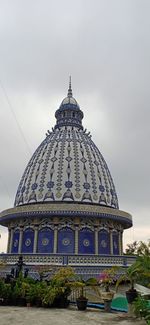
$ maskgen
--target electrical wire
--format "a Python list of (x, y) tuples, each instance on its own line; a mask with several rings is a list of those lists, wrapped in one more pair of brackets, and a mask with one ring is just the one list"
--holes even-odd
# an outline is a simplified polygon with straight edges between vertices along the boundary
[[(31, 155), (32, 154), (28, 143), (23, 132), (16, 115), (14, 111), (13, 107), (11, 103), (5, 88), (1, 80), (0, 81), (0, 86), (2, 90), (6, 100), (9, 108), (11, 112), (17, 126), (21, 136), (26, 146), (28, 153), (29, 151), (30, 157)], [(3, 189), (5, 189), (6, 194), (7, 192), (7, 196), (10, 200), (11, 196), (9, 192), (8, 187), (7, 188), (6, 184), (2, 178), (0, 174), (0, 182), (2, 185)]]
[(29, 145), (27, 141), (20, 125), (18, 121), (17, 117), (15, 113), (12, 105), (9, 98), (5, 88), (1, 80), (0, 81), (0, 86), (3, 92), (8, 105), (15, 121), (19, 131), (23, 140), (26, 145), (27, 149), (30, 154), (30, 157), (32, 153), (31, 152)]

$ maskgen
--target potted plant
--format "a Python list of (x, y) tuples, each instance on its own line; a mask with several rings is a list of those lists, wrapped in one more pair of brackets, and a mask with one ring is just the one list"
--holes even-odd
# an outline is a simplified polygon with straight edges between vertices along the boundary
[(87, 306), (88, 300), (85, 294), (86, 290), (85, 292), (85, 287), (90, 286), (92, 287), (97, 286), (97, 280), (94, 278), (89, 278), (89, 279), (85, 281), (81, 276), (78, 280), (77, 278), (78, 281), (75, 281), (72, 286), (77, 292), (77, 290), (79, 291), (79, 295), (76, 299), (77, 306), (78, 310), (86, 310)]
[(77, 299), (76, 300), (78, 310), (86, 310), (87, 306), (88, 300), (85, 295), (84, 291), (85, 283), (83, 282), (76, 282), (76, 284), (75, 284), (79, 290), (80, 293)]
[(111, 303), (114, 296), (115, 292), (111, 290), (111, 286), (113, 285), (116, 280), (117, 273), (118, 267), (115, 267), (114, 265), (114, 267), (103, 270), (100, 274), (98, 280), (99, 286), (105, 289), (100, 292), (101, 299), (104, 301), (104, 308), (106, 312), (111, 312)]
[(98, 282), (100, 286), (101, 287), (105, 289), (101, 292), (101, 296), (106, 297), (108, 299), (112, 299), (114, 295), (115, 292), (111, 290), (111, 286), (115, 283), (116, 280), (118, 267), (114, 267), (110, 268), (103, 270), (100, 274), (98, 278)]
[(45, 289), (43, 293), (42, 302), (42, 306), (45, 307), (52, 307), (55, 299), (56, 299), (58, 292), (59, 289), (55, 287), (53, 287), (50, 285), (48, 285)]
[(132, 265), (125, 269), (123, 269), (123, 274), (120, 275), (118, 279), (116, 284), (116, 288), (118, 288), (119, 284), (123, 282), (124, 281), (126, 281), (130, 283), (130, 287), (129, 290), (126, 291), (126, 296), (128, 303), (131, 303), (137, 298), (138, 294), (135, 288), (134, 289), (135, 280), (136, 282), (139, 276), (143, 272), (141, 266), (139, 262), (136, 262), (132, 264)]
[(23, 278), (21, 273), (20, 273), (18, 278), (13, 280), (12, 285), (12, 300), (14, 305), (25, 306), (26, 306), (26, 297), (28, 293), (30, 286), (30, 285), (27, 280), (26, 280)]
[(49, 286), (47, 290), (47, 292), (45, 296), (44, 301), (49, 300), (49, 305), (51, 305), (53, 307), (65, 308), (68, 307), (69, 303), (69, 302), (68, 298), (71, 292), (72, 284), (73, 280), (75, 275), (73, 269), (70, 267), (62, 267), (53, 275), (50, 281)]
[(26, 306), (29, 307), (36, 305), (36, 303), (38, 296), (38, 283), (30, 283), (26, 289), (25, 295), (26, 301)]

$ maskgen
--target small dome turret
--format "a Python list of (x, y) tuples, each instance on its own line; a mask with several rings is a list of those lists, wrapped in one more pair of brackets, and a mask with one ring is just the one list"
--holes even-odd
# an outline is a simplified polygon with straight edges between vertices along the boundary
[(71, 77), (70, 77), (68, 93), (66, 98), (64, 98), (58, 110), (56, 111), (55, 115), (57, 122), (56, 120), (56, 124), (55, 128), (58, 128), (62, 126), (75, 126), (81, 128), (79, 129), (83, 129), (82, 125), (83, 113), (80, 109), (80, 108), (76, 100), (72, 95), (71, 81)]

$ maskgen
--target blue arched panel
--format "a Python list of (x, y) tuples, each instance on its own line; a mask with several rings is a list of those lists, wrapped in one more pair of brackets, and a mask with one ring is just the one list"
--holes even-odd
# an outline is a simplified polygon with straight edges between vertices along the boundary
[(99, 254), (106, 254), (106, 255), (110, 254), (110, 234), (104, 229), (99, 231), (98, 240), (98, 246)]
[(22, 252), (23, 253), (33, 253), (34, 236), (34, 231), (30, 228), (29, 228), (25, 230), (23, 234)]
[(74, 253), (74, 231), (70, 228), (66, 227), (58, 231), (58, 253)]
[(13, 241), (11, 253), (18, 253), (19, 242), (19, 238), (20, 234), (19, 230), (16, 230), (13, 235)]
[(38, 234), (38, 243), (37, 252), (40, 253), (53, 253), (54, 239), (54, 234), (53, 230), (50, 229), (45, 227), (46, 228), (41, 229)]
[(113, 236), (112, 234), (113, 238), (113, 254), (115, 255), (119, 255), (119, 236), (118, 232), (113, 232)]
[(79, 237), (78, 250), (79, 254), (94, 254), (95, 252), (95, 247), (94, 232), (91, 230), (87, 228), (85, 228), (79, 231)]

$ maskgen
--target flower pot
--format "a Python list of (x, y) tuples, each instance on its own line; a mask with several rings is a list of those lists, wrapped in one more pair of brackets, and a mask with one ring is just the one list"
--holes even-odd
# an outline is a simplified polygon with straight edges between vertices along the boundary
[(104, 290), (101, 294), (101, 298), (105, 301), (109, 301), (113, 299), (114, 296), (114, 292), (113, 291), (105, 292)]
[(111, 306), (112, 300), (104, 300), (104, 308), (105, 312), (111, 312)]
[(2, 298), (0, 298), (0, 306), (4, 304), (4, 299)]
[(26, 299), (24, 298), (18, 298), (18, 305), (21, 306), (25, 307), (26, 305)]
[(40, 298), (36, 298), (32, 300), (32, 306), (39, 307), (43, 306), (42, 305), (42, 302)]
[(62, 297), (58, 297), (60, 298), (55, 298), (55, 299), (51, 307), (60, 308), (67, 308), (69, 306), (70, 300), (66, 299), (68, 298)]
[(138, 293), (137, 293), (136, 289), (131, 289), (127, 291), (126, 292), (126, 297), (129, 304), (130, 304), (138, 297)]
[(80, 298), (80, 297), (76, 299), (77, 305), (78, 310), (86, 310), (88, 299), (84, 297), (82, 298)]

